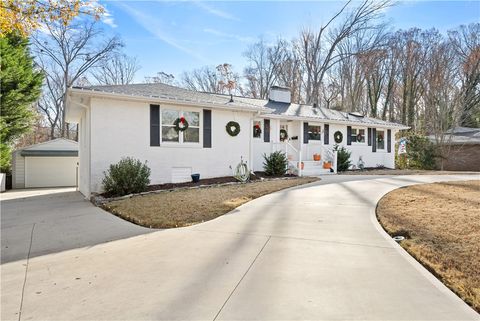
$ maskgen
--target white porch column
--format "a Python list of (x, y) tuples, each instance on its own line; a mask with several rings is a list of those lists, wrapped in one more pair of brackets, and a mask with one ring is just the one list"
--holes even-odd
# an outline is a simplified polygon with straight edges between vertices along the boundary
[(302, 160), (304, 136), (304, 128), (303, 130), (304, 122), (302, 121), (300, 121), (300, 125), (299, 142), (299, 149), (298, 162), (297, 167), (298, 165), (298, 170), (299, 176), (303, 176), (303, 173), (301, 165), (302, 164)]
[(249, 136), (249, 151), (250, 151), (248, 160), (249, 164), (248, 165), (250, 169), (250, 171), (254, 171), (253, 164), (254, 151), (253, 140), (253, 127), (255, 115), (254, 113), (251, 117), (250, 121)]

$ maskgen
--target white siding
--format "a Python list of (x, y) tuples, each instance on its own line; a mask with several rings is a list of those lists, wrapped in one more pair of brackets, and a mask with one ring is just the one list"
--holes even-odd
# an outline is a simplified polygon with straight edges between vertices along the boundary
[(25, 159), (24, 157), (20, 155), (20, 151), (15, 151), (12, 156), (12, 188), (16, 189), (19, 188), (24, 188), (25, 186)]
[[(184, 167), (190, 167), (194, 173), (200, 173), (202, 178), (207, 178), (233, 175), (230, 166), (235, 167), (240, 161), (241, 156), (247, 162), (250, 156), (249, 133), (251, 113), (219, 110), (212, 109), (212, 148), (202, 148), (202, 136), (198, 146), (190, 147), (179, 145), (168, 145), (162, 142), (160, 147), (156, 146), (150, 146), (150, 137), (149, 104), (141, 102), (129, 102), (117, 100), (97, 99), (91, 98), (91, 135), (90, 148), (91, 152), (90, 175), (90, 192), (98, 192), (102, 190), (102, 179), (110, 164), (118, 162), (122, 157), (130, 156), (146, 162), (151, 169), (151, 184), (157, 184), (171, 182), (173, 168)], [(235, 137), (229, 136), (225, 129), (225, 125), (233, 120), (240, 124), (241, 132)], [(202, 112), (202, 108), (189, 107), (185, 109)], [(159, 109), (179, 107), (171, 105), (161, 105)], [(84, 150), (81, 142), (81, 164), (85, 161), (83, 156)], [(84, 175), (86, 166), (82, 166), (82, 175)], [(82, 193), (87, 194), (85, 189), (81, 188)]]
[(331, 124), (329, 131), (330, 136), (329, 140), (332, 147), (335, 143), (334, 138), (334, 133), (339, 130), (343, 135), (343, 142), (337, 145), (343, 146), (352, 152), (351, 157), (351, 161), (352, 165), (357, 165), (360, 155), (365, 163), (365, 167), (375, 167), (379, 165), (382, 165), (388, 168), (395, 168), (395, 137), (396, 131), (392, 129), (392, 134), (391, 145), (392, 143), (391, 153), (387, 153), (387, 129), (377, 127), (377, 130), (385, 130), (385, 150), (379, 150), (378, 148), (376, 152), (372, 152), (372, 146), (368, 146), (368, 138), (367, 127), (361, 127), (351, 126), (357, 128), (364, 128), (366, 136), (365, 139), (365, 143), (360, 144), (356, 143), (352, 143), (352, 145), (347, 145), (347, 125), (341, 125)]
[(81, 117), (78, 125), (79, 127), (79, 169), (78, 188), (81, 193), (86, 196), (90, 196), (90, 170), (91, 166), (90, 157), (90, 123), (89, 119), (90, 115), (90, 110), (86, 108)]

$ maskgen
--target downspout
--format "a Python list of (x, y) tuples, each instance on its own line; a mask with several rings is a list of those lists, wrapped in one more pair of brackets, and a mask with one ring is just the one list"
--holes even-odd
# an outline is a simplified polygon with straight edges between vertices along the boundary
[(303, 176), (302, 163), (302, 158), (304, 139), (304, 130), (303, 125), (304, 127), (304, 122), (302, 121), (300, 121), (300, 137), (299, 142), (300, 142), (299, 146), (299, 150), (298, 163), (297, 165), (298, 169), (299, 177), (302, 177)]

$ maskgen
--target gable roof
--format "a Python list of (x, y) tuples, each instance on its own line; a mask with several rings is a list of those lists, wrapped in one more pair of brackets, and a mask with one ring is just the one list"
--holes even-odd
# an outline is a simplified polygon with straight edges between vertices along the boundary
[(312, 105), (276, 102), (268, 100), (234, 96), (232, 102), (230, 95), (194, 91), (160, 83), (153, 84), (108, 85), (104, 86), (72, 87), (76, 92), (80, 91), (86, 93), (90, 92), (95, 93), (106, 93), (121, 96), (143, 97), (148, 100), (154, 98), (180, 103), (196, 103), (233, 108), (241, 108), (260, 111), (267, 117), (272, 117), (326, 122), (328, 121), (353, 125), (374, 126), (380, 126), (401, 129), (408, 129), (409, 127), (401, 124), (384, 121), (379, 119), (362, 116), (320, 107), (313, 107)]
[(17, 150), (23, 156), (78, 156), (78, 142), (71, 140), (63, 138), (58, 138), (52, 140), (28, 146), (21, 148)]

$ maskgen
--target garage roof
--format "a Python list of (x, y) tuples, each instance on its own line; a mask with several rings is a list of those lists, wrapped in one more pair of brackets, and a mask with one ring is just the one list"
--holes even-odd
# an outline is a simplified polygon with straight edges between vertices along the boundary
[(28, 146), (17, 150), (21, 156), (26, 156), (49, 157), (74, 157), (78, 156), (78, 143), (75, 141), (63, 138), (59, 138), (52, 140)]

